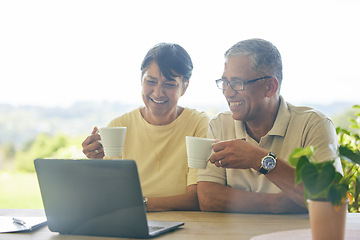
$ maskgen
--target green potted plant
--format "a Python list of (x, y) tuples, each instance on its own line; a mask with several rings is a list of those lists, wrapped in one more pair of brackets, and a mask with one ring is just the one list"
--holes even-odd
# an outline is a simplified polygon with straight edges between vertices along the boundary
[(360, 177), (358, 172), (353, 169), (359, 169), (357, 164), (360, 164), (360, 153), (359, 149), (360, 143), (360, 139), (358, 135), (349, 132), (343, 129), (337, 128), (339, 138), (353, 139), (349, 141), (340, 140), (339, 155), (342, 160), (343, 165), (346, 164), (343, 174), (337, 172), (333, 164), (335, 161), (320, 162), (316, 161), (314, 154), (317, 149), (313, 147), (301, 148), (296, 148), (289, 158), (289, 163), (295, 167), (295, 184), (302, 183), (304, 188), (304, 196), (307, 201), (308, 205), (311, 227), (313, 239), (343, 239), (345, 231), (345, 224), (349, 192), (356, 192), (358, 196), (359, 189), (351, 189), (352, 187), (359, 188), (353, 181), (359, 182)]
[(356, 164), (360, 164), (360, 151), (354, 152), (346, 146), (339, 146), (339, 154), (342, 159), (346, 159), (353, 166), (343, 174), (337, 172), (333, 164), (335, 161), (318, 162), (314, 159), (314, 154), (316, 149), (310, 146), (306, 148), (298, 148), (294, 150), (289, 159), (290, 164), (295, 167), (295, 184), (303, 183), (304, 189), (304, 197), (307, 199), (325, 201), (329, 201), (334, 206), (341, 206), (347, 199), (347, 194), (349, 190), (350, 180), (353, 177), (354, 173), (352, 169)]

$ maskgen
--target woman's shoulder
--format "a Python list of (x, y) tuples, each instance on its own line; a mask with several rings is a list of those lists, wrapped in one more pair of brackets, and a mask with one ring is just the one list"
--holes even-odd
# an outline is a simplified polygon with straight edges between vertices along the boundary
[(191, 119), (195, 120), (196, 119), (200, 120), (204, 120), (208, 122), (210, 120), (210, 116), (204, 111), (199, 111), (195, 109), (185, 107), (183, 113), (183, 117), (187, 119)]
[(140, 108), (137, 108), (120, 116), (115, 118), (116, 119), (111, 120), (109, 124), (108, 125), (109, 127), (126, 126), (133, 122), (137, 119), (141, 118)]

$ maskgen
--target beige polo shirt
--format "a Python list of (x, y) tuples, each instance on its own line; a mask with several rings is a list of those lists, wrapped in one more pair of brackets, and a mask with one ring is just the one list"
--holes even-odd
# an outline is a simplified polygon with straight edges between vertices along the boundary
[[(259, 143), (253, 139), (247, 134), (244, 122), (235, 120), (232, 117), (231, 112), (224, 112), (219, 114), (212, 119), (209, 124), (208, 137), (220, 140), (245, 139), (252, 144), (268, 150), (274, 153), (283, 160), (287, 160), (295, 148), (299, 147), (316, 146), (315, 158), (319, 161), (328, 161), (336, 158), (335, 166), (338, 171), (342, 172), (341, 162), (336, 153), (338, 146), (338, 142), (335, 128), (331, 120), (322, 113), (314, 109), (307, 107), (297, 107), (287, 103), (280, 97), (281, 100), (279, 110), (273, 128), (261, 139)], [(198, 171), (198, 181), (208, 181), (217, 183), (252, 192), (277, 193), (281, 191), (278, 187), (271, 182), (263, 175), (252, 169), (232, 169), (218, 168), (209, 162), (206, 169)]]

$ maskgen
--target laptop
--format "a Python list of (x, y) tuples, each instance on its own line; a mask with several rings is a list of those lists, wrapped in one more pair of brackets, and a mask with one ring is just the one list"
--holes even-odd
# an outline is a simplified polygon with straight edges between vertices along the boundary
[(150, 238), (176, 229), (185, 224), (182, 222), (147, 221), (146, 210), (143, 202), (143, 198), (136, 163), (132, 160), (90, 160), (84, 159), (80, 160), (56, 159), (35, 159), (34, 162), (47, 220), (49, 230), (53, 232), (59, 232), (60, 234), (79, 235), (114, 237), (135, 238)]

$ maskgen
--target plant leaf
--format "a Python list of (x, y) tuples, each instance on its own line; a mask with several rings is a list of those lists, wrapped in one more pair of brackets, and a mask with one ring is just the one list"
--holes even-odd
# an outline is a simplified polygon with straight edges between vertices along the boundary
[(341, 145), (340, 147), (339, 145), (339, 152), (341, 157), (348, 161), (353, 162), (359, 164), (360, 164), (360, 153), (357, 149), (355, 152), (353, 151), (349, 148)]
[(313, 164), (306, 164), (302, 167), (301, 176), (304, 187), (308, 189), (309, 193), (313, 195), (317, 195), (319, 194), (330, 186), (333, 181), (335, 177), (335, 168), (332, 163), (333, 162), (327, 162), (325, 163), (321, 163), (322, 167), (319, 169)]
[(336, 184), (332, 186), (331, 186), (329, 190), (328, 197), (329, 201), (333, 204), (331, 205), (337, 206), (341, 205), (344, 201), (346, 199), (347, 195), (348, 188), (346, 184)]
[(289, 162), (292, 166), (296, 167), (299, 160), (302, 156), (307, 156), (308, 158), (314, 154), (315, 148), (311, 146), (304, 148), (296, 148), (292, 153), (289, 158)]
[(295, 184), (298, 184), (303, 181), (302, 180), (301, 174), (302, 168), (305, 164), (309, 163), (309, 161), (308, 157), (304, 156), (303, 156), (301, 157), (300, 157), (297, 163), (295, 170)]

